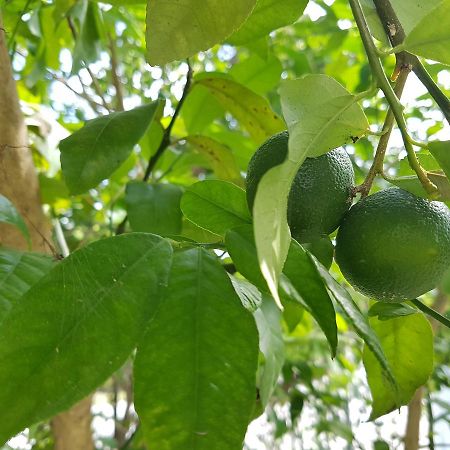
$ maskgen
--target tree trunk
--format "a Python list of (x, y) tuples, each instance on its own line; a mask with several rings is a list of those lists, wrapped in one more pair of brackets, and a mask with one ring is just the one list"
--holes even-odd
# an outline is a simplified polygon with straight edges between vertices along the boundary
[[(422, 401), (424, 394), (424, 387), (420, 387), (416, 392), (408, 405), (408, 415), (404, 440), (405, 446), (405, 450), (419, 450), (420, 428), (420, 423), (422, 411)], [(441, 313), (444, 313), (447, 305), (447, 297), (443, 292), (438, 292), (436, 299), (433, 305), (434, 309)], [(439, 322), (433, 319), (429, 319), (434, 333), (439, 329)]]
[[(51, 230), (49, 222), (43, 213), (40, 200), (38, 180), (30, 150), (28, 146), (27, 132), (20, 106), (14, 79), (12, 75), (5, 34), (0, 13), (0, 193), (8, 198), (15, 206), (24, 218), (28, 226), (34, 251), (49, 252), (49, 247), (44, 240), (50, 240)], [(94, 448), (91, 433), (90, 398), (87, 398), (67, 412), (61, 414), (53, 419), (52, 426), (56, 443), (55, 450), (89, 450)], [(10, 225), (0, 224), (0, 245), (8, 246), (16, 249), (27, 250), (27, 244), (20, 232)]]

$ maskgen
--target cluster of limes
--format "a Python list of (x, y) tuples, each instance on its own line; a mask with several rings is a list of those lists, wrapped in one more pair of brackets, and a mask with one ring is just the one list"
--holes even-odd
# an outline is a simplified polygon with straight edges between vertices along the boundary
[[(316, 158), (307, 158), (299, 170), (293, 182), (288, 200), (288, 222), (293, 238), (306, 246), (329, 266), (333, 254), (344, 276), (354, 288), (371, 298), (381, 301), (399, 302), (413, 299), (436, 287), (450, 265), (450, 211), (444, 203), (425, 200), (399, 188), (390, 188), (380, 191), (361, 200), (352, 206), (352, 190), (354, 183), (354, 173), (350, 158), (343, 149), (336, 149)], [(288, 132), (282, 132), (270, 138), (256, 151), (249, 163), (246, 182), (247, 201), (252, 211), (259, 181), (268, 170), (284, 161), (288, 153)], [(328, 236), (338, 228), (335, 252)]]

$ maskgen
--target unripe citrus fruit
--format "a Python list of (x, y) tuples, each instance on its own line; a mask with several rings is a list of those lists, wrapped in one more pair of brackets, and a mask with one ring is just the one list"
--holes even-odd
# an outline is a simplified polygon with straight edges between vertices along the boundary
[(436, 287), (450, 264), (450, 211), (444, 203), (425, 200), (399, 188), (390, 188), (376, 193), (362, 200), (353, 206), (343, 219), (338, 232), (336, 242), (336, 260), (343, 274), (350, 284), (365, 295), (380, 301), (397, 302), (415, 298)]
[[(318, 157), (306, 159), (300, 168), (293, 182), (288, 201), (288, 222), (291, 230), (292, 236), (300, 242), (310, 242), (312, 238), (328, 235), (337, 228), (343, 216), (349, 209), (351, 202), (351, 189), (354, 183), (354, 173), (350, 158), (343, 149), (336, 149)], [(268, 139), (255, 153), (249, 162), (246, 181), (247, 200), (250, 210), (252, 210), (258, 184), (263, 175), (271, 168), (282, 163), (288, 154), (288, 132), (281, 132)]]

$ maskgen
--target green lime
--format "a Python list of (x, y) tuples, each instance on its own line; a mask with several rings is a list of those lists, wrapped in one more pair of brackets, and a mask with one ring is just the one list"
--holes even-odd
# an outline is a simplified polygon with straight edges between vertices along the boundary
[[(306, 159), (300, 168), (293, 182), (288, 201), (288, 221), (293, 237), (300, 242), (309, 242), (311, 238), (328, 235), (337, 228), (343, 216), (348, 210), (351, 204), (351, 189), (354, 183), (354, 174), (351, 161), (344, 149), (336, 149), (318, 157)], [(252, 210), (258, 184), (264, 174), (271, 168), (282, 163), (288, 154), (288, 133), (284, 131), (269, 138), (253, 155), (248, 166), (246, 185), (247, 200), (250, 210)]]
[(353, 206), (343, 219), (336, 238), (336, 260), (344, 276), (353, 287), (366, 295), (379, 301), (398, 302), (415, 298), (429, 291), (438, 285), (450, 264), (450, 211), (446, 205), (440, 202), (428, 201), (398, 188), (389, 188), (365, 198)]

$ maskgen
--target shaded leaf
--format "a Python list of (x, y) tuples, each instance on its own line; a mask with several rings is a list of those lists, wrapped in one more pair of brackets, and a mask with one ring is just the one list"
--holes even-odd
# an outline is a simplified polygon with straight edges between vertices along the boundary
[(197, 82), (203, 86), (207, 87), (221, 105), (233, 115), (248, 132), (256, 143), (261, 143), (269, 137), (274, 134), (285, 129), (285, 125), (282, 119), (273, 112), (267, 100), (250, 90), (246, 87), (234, 81), (224, 78), (219, 77), (215, 78), (206, 78), (202, 79)]
[[(419, 197), (425, 198), (429, 198), (429, 196), (422, 184), (416, 175), (406, 175), (408, 176), (397, 177), (388, 179), (389, 183), (399, 187), (404, 190), (410, 192)], [(435, 185), (438, 188), (440, 195), (439, 201), (450, 201), (450, 182), (447, 176), (442, 172), (427, 172), (428, 177)]]
[(261, 306), (262, 300), (262, 295), (260, 291), (252, 284), (246, 280), (237, 277), (233, 275), (229, 274), (230, 279), (235, 290), (240, 299), (242, 304), (245, 308), (251, 312), (255, 312)]
[(243, 308), (223, 268), (214, 256), (201, 249), (192, 249), (175, 254), (165, 297), (143, 340), (139, 346), (135, 360), (135, 404), (148, 444), (159, 449), (181, 450), (190, 449), (223, 449), (240, 448), (252, 411), (256, 395), (255, 376), (257, 365), (258, 349), (256, 325), (250, 313)]
[(26, 292), (50, 270), (55, 263), (55, 260), (48, 256), (35, 253), (28, 253), (0, 247), (0, 323), (15, 302), (19, 300)]
[(404, 303), (389, 303), (377, 302), (371, 306), (368, 313), (369, 317), (377, 317), (380, 321), (387, 320), (392, 318), (404, 316), (417, 313), (417, 309), (414, 308)]
[(163, 0), (149, 0), (147, 4), (146, 34), (148, 62), (153, 65), (163, 65), (170, 62), (187, 58), (202, 50), (206, 50), (216, 44), (221, 42), (236, 30), (247, 18), (256, 4), (256, 0), (230, 0), (225, 3), (220, 0), (180, 0), (174, 3)]
[(10, 308), (0, 328), (0, 401), (9, 407), (0, 409), (0, 444), (26, 427), (38, 421), (46, 419), (76, 403), (105, 381), (109, 376), (123, 364), (137, 343), (147, 323), (159, 303), (161, 287), (166, 283), (171, 257), (171, 247), (166, 241), (154, 235), (137, 233), (123, 235), (95, 242), (75, 252), (58, 264)]
[(212, 180), (205, 180), (197, 183), (188, 188), (182, 198), (181, 203), (181, 208), (185, 216), (191, 221), (200, 227), (219, 235), (224, 235), (227, 230), (235, 226), (251, 222), (244, 191), (237, 186), (229, 182)]
[(433, 156), (438, 162), (440, 166), (443, 170), (447, 177), (450, 179), (450, 141), (433, 141), (428, 144), (428, 149)]
[(132, 182), (127, 185), (126, 190), (125, 199), (130, 225), (133, 231), (147, 232), (157, 234), (164, 236), (180, 234), (182, 227), (182, 216), (180, 206), (180, 200), (183, 192), (180, 187), (170, 184), (157, 184), (153, 185), (143, 182)]
[(373, 398), (372, 410), (370, 418), (375, 419), (394, 410), (402, 405), (409, 403), (417, 388), (426, 383), (433, 370), (433, 335), (430, 323), (422, 313), (395, 318), (385, 321), (381, 321), (375, 318), (370, 318), (370, 324), (377, 334), (394, 375), (398, 384), (398, 391), (393, 390), (392, 386), (385, 382), (385, 378), (377, 361), (372, 352), (364, 348), (363, 357), (364, 366), (366, 370), (368, 382)]
[(6, 223), (15, 226), (22, 234), (26, 239), (29, 246), (31, 245), (30, 235), (27, 227), (23, 219), (15, 207), (9, 199), (4, 196), (0, 194), (0, 222)]
[(336, 80), (324, 75), (308, 75), (296, 80), (283, 82), (279, 90), (283, 111), (289, 129), (289, 154), (284, 162), (266, 172), (259, 183), (253, 211), (256, 244), (261, 270), (275, 299), (279, 300), (277, 288), (279, 278), (290, 246), (290, 232), (287, 223), (287, 200), (293, 179), (307, 156), (318, 156), (365, 133), (368, 123), (363, 111), (355, 101), (355, 97), (347, 92)]
[(150, 124), (158, 110), (163, 105), (159, 100), (128, 111), (112, 113), (89, 121), (80, 129), (67, 138), (61, 141), (60, 145), (61, 155), (61, 164), (64, 177), (71, 194), (79, 194), (94, 187), (104, 179), (109, 177), (127, 158)]

